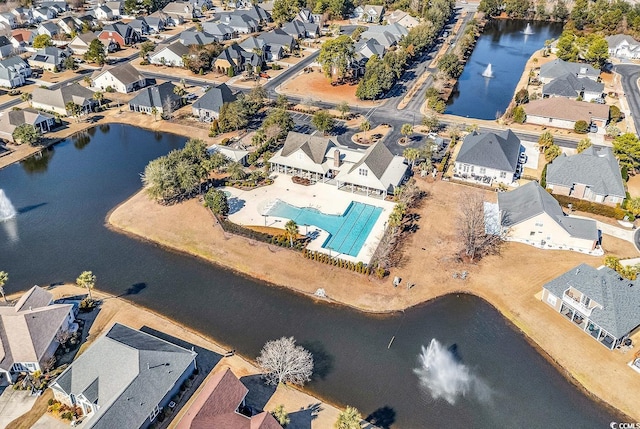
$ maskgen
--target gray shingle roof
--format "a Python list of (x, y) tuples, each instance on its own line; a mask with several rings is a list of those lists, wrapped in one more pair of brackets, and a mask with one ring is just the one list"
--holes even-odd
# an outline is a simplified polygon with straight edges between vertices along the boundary
[(367, 166), (378, 179), (381, 179), (394, 157), (388, 148), (384, 145), (382, 141), (379, 142), (371, 146), (366, 150), (364, 155), (361, 160), (353, 165), (349, 172), (355, 171), (363, 164)]
[(232, 92), (227, 85), (224, 83), (210, 89), (192, 105), (194, 109), (201, 109), (219, 112), (221, 107), (226, 103), (230, 103), (236, 100), (236, 96)]
[(502, 171), (515, 172), (517, 165), (521, 146), (519, 138), (510, 130), (506, 130), (499, 133), (483, 133), (473, 132), (466, 136), (455, 162), (459, 162)]
[(66, 103), (73, 101), (75, 103), (82, 106), (86, 103), (94, 103), (93, 98), (93, 92), (77, 83), (68, 85), (52, 90), (45, 88), (35, 88), (32, 94), (32, 102), (54, 107), (65, 108)]
[(205, 32), (189, 31), (183, 31), (180, 35), (180, 40), (183, 44), (187, 46), (192, 45), (204, 45), (212, 43), (218, 41), (218, 38), (216, 36), (209, 34)]
[(540, 214), (545, 213), (558, 223), (570, 236), (583, 239), (596, 240), (599, 238), (596, 222), (589, 219), (576, 218), (565, 216), (558, 202), (544, 189), (536, 182), (530, 182), (509, 192), (498, 194), (498, 203), (499, 209), (502, 214), (502, 218), (501, 222), (503, 227), (510, 227), (532, 218)]
[(165, 49), (171, 52), (178, 56), (182, 57), (189, 54), (189, 48), (180, 42), (177, 41), (169, 45), (158, 45), (155, 50), (156, 54)]
[(554, 79), (569, 74), (584, 76), (589, 77), (594, 79), (598, 77), (601, 72), (588, 64), (568, 62), (560, 59), (557, 59), (544, 64), (540, 67), (540, 77), (544, 79)]
[(107, 72), (109, 72), (116, 79), (122, 83), (126, 85), (141, 81), (145, 79), (143, 75), (129, 63), (123, 63), (123, 64), (112, 66), (105, 65), (101, 70), (97, 71), (92, 74), (92, 79), (96, 79), (100, 76)]
[(263, 33), (257, 36), (258, 39), (263, 41), (266, 45), (279, 45), (292, 49), (295, 45), (295, 39), (290, 35), (280, 29), (276, 29), (271, 31)]
[(604, 85), (586, 77), (579, 78), (570, 73), (554, 79), (550, 83), (543, 85), (543, 95), (554, 95), (574, 98), (583, 91), (591, 93), (602, 93), (604, 90)]
[(606, 196), (610, 195), (624, 198), (626, 193), (619, 166), (611, 148), (592, 146), (580, 153), (570, 156), (562, 155), (547, 166), (547, 183), (571, 187), (576, 183), (587, 185), (598, 195)]
[(38, 286), (34, 286), (24, 294), (23, 294), (14, 307), (15, 311), (21, 311), (26, 310), (30, 308), (37, 308), (46, 306), (50, 304), (53, 299), (53, 295), (49, 292), (45, 290)]
[(164, 82), (162, 84), (144, 88), (132, 99), (129, 101), (129, 105), (149, 107), (163, 108), (168, 98), (171, 103), (176, 103), (182, 98), (175, 94), (174, 91), (175, 85), (170, 82)]
[(285, 157), (290, 155), (299, 149), (302, 149), (315, 163), (320, 164), (324, 162), (325, 155), (330, 147), (335, 145), (331, 139), (327, 137), (313, 136), (296, 132), (289, 132), (282, 149), (281, 156)]
[(84, 422), (88, 428), (126, 428), (141, 427), (154, 408), (174, 386), (196, 357), (196, 353), (167, 342), (149, 334), (134, 330), (121, 324), (115, 324), (106, 335), (99, 338), (56, 379), (52, 387), (77, 396), (84, 392), (95, 398), (99, 408), (96, 414)]
[(547, 283), (543, 287), (559, 298), (563, 297), (563, 292), (571, 286), (584, 294), (594, 301), (602, 306), (602, 308), (597, 307), (593, 309), (589, 318), (617, 338), (622, 338), (640, 324), (640, 286), (633, 281), (623, 278), (615, 271), (606, 267), (596, 269), (586, 264), (582, 264)]

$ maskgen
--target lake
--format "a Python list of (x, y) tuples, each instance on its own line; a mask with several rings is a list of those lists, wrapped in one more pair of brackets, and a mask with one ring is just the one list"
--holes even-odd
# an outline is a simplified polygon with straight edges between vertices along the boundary
[[(56, 282), (73, 282), (82, 270), (92, 270), (98, 277), (97, 287), (113, 294), (124, 294), (127, 299), (161, 313), (214, 338), (253, 359), (267, 340), (291, 335), (313, 352), (317, 362), (317, 378), (308, 385), (310, 391), (340, 405), (355, 405), (365, 416), (374, 412), (390, 425), (403, 428), (454, 427), (494, 428), (503, 427), (549, 428), (554, 427), (606, 428), (615, 418), (568, 382), (497, 311), (480, 298), (452, 295), (392, 316), (371, 316), (338, 306), (319, 304), (308, 298), (240, 276), (222, 268), (111, 231), (103, 225), (108, 212), (140, 188), (140, 175), (148, 161), (183, 145), (185, 138), (119, 125), (97, 127), (79, 137), (66, 140), (41, 156), (0, 170), (0, 184), (19, 212), (14, 221), (0, 224), (0, 268), (10, 273), (7, 292), (25, 289), (34, 284), (46, 285)], [(434, 384), (432, 375), (416, 374), (423, 367), (420, 355), (433, 339), (437, 339), (428, 360), (445, 376)], [(279, 270), (278, 261), (274, 259), (272, 270)], [(438, 344), (453, 351), (443, 353)], [(432, 398), (432, 392), (441, 393), (438, 399)]]
[[(527, 61), (535, 51), (543, 48), (546, 40), (558, 38), (562, 31), (562, 23), (556, 23), (498, 19), (488, 22), (469, 59), (450, 99), (445, 113), (472, 118), (494, 120), (499, 112), (499, 117), (503, 114), (511, 101)], [(482, 76), (490, 63), (493, 78)]]

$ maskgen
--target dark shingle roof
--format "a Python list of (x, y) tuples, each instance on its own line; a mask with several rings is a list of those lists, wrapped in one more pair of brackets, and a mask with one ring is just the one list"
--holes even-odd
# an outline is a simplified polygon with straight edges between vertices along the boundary
[(543, 287), (561, 299), (565, 290), (571, 287), (581, 292), (601, 306), (593, 309), (589, 318), (615, 337), (620, 338), (626, 335), (640, 324), (640, 286), (633, 281), (623, 278), (615, 271), (607, 267), (596, 269), (586, 264), (582, 264), (547, 283)]
[(600, 71), (588, 64), (568, 62), (560, 59), (557, 59), (544, 64), (540, 67), (540, 77), (544, 79), (554, 79), (569, 74), (585, 76), (595, 78), (599, 76)]
[(131, 329), (123, 325), (115, 324), (106, 335), (99, 338), (56, 379), (52, 388), (57, 389), (56, 383), (67, 394), (74, 393), (76, 396), (85, 392), (95, 399), (100, 409), (83, 424), (90, 428), (112, 428), (141, 427), (154, 408), (174, 386), (195, 359), (196, 353), (167, 342), (149, 334)]
[(502, 214), (502, 225), (506, 227), (510, 227), (532, 218), (540, 214), (545, 213), (558, 223), (570, 236), (583, 239), (597, 240), (599, 236), (595, 220), (576, 218), (565, 216), (558, 202), (544, 189), (536, 182), (530, 182), (509, 192), (501, 193), (498, 194), (498, 203), (499, 209)]
[(325, 155), (330, 147), (335, 146), (329, 137), (313, 136), (296, 132), (289, 132), (282, 149), (281, 156), (285, 157), (290, 155), (299, 149), (302, 149), (315, 163), (320, 164), (324, 162)]
[(506, 130), (499, 133), (479, 133), (475, 131), (466, 136), (455, 162), (459, 162), (504, 171), (515, 172), (517, 166), (520, 149), (520, 139), (510, 130)]
[(232, 92), (227, 85), (224, 83), (210, 89), (192, 105), (196, 109), (201, 109), (219, 112), (221, 107), (226, 103), (230, 103), (236, 100), (236, 96)]
[(350, 173), (358, 169), (363, 164), (367, 166), (378, 179), (381, 179), (394, 157), (394, 156), (386, 146), (380, 141), (368, 148), (360, 161), (355, 164), (350, 170)]
[(183, 44), (187, 46), (192, 45), (204, 45), (212, 43), (219, 40), (213, 35), (209, 34), (205, 32), (189, 31), (185, 31), (180, 34), (180, 40)]
[(168, 98), (172, 104), (173, 103), (177, 102), (181, 97), (175, 94), (174, 91), (175, 85), (170, 82), (166, 82), (159, 85), (156, 85), (142, 89), (136, 97), (129, 101), (129, 105), (148, 107), (153, 107), (162, 108), (167, 100)]
[(587, 77), (583, 77), (579, 78), (570, 73), (554, 79), (543, 87), (543, 95), (553, 95), (576, 98), (580, 93), (584, 91), (592, 93), (602, 93), (604, 90), (604, 84), (595, 81)]
[(596, 194), (605, 196), (610, 195), (624, 198), (626, 194), (621, 174), (620, 168), (610, 147), (598, 147), (592, 146), (580, 153), (572, 156), (562, 155), (554, 160), (547, 168), (547, 183), (571, 187), (577, 183), (589, 186)]

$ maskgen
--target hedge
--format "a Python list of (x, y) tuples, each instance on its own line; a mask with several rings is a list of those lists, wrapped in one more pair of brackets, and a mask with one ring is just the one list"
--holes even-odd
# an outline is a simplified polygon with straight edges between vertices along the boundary
[(572, 204), (572, 209), (575, 210), (604, 216), (621, 220), (627, 215), (627, 212), (618, 205), (614, 207), (566, 196), (553, 194), (551, 195), (564, 207), (568, 207), (568, 204)]
[(311, 251), (305, 248), (302, 252), (303, 256), (304, 256), (308, 259), (321, 262), (330, 265), (367, 275), (371, 275), (371, 269), (362, 262), (355, 263), (351, 261), (348, 261), (343, 259), (332, 257), (324, 253), (316, 251)]

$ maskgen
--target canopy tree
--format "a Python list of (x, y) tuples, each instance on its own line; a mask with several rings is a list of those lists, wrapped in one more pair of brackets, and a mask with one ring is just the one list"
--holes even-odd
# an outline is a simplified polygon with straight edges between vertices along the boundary
[(257, 359), (257, 362), (264, 372), (264, 377), (269, 385), (278, 385), (282, 383), (290, 383), (301, 386), (308, 381), (309, 381), (313, 372), (314, 362), (312, 354), (304, 348), (295, 344), (296, 342), (293, 337), (283, 337), (277, 340), (273, 340), (266, 343)]
[(334, 77), (340, 80), (344, 78), (347, 74), (351, 65), (354, 60), (355, 53), (354, 42), (348, 35), (342, 35), (334, 39), (326, 42), (322, 45), (317, 61), (321, 64), (323, 71), (327, 77)]
[(106, 50), (104, 45), (100, 39), (96, 38), (91, 41), (87, 50), (83, 57), (87, 61), (102, 65), (106, 63)]
[(25, 123), (16, 127), (13, 132), (12, 136), (15, 142), (20, 144), (37, 145), (40, 140), (41, 135), (38, 129), (32, 125), (27, 123)]
[(87, 289), (88, 293), (89, 299), (92, 300), (92, 296), (91, 291), (95, 286), (96, 280), (96, 276), (90, 271), (83, 271), (76, 280), (76, 284), (80, 287)]

